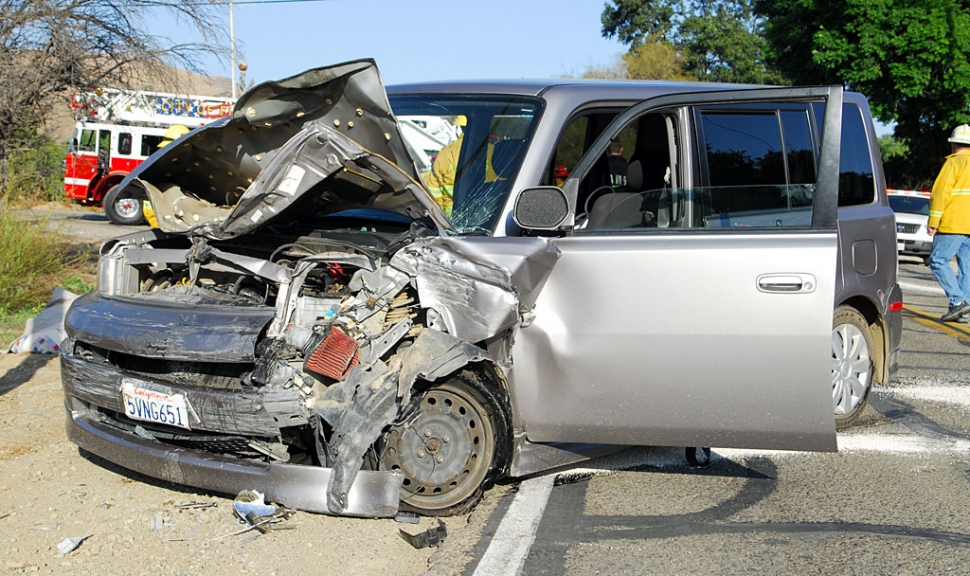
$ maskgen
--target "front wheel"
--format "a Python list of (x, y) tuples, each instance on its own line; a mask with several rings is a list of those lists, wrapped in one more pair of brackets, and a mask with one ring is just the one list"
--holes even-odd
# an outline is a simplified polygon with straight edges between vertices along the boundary
[(832, 350), (832, 396), (837, 430), (848, 428), (860, 419), (871, 392), (873, 373), (873, 363), (871, 359), (872, 337), (868, 324), (863, 316), (853, 308), (842, 305), (835, 310), (831, 342)]
[(507, 402), (501, 394), (483, 384), (480, 379), (470, 372), (463, 372), (442, 383), (433, 385), (416, 396), (402, 417), (390, 427), (378, 444), (379, 470), (402, 472), (404, 476), (401, 497), (401, 509), (439, 517), (464, 512), (478, 501), (485, 486), (504, 472), (511, 445)]
[[(104, 198), (103, 203), (105, 212), (109, 219), (113, 222), (120, 225), (137, 225), (143, 223), (145, 220), (143, 212), (143, 199), (139, 194), (133, 193), (122, 193), (119, 185), (114, 185), (107, 193)], [(132, 186), (128, 186), (125, 190), (128, 191), (136, 189)]]

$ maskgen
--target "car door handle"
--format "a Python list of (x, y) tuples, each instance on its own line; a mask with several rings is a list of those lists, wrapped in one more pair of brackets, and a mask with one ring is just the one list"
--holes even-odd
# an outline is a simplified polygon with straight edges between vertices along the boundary
[(757, 282), (758, 290), (762, 292), (779, 293), (810, 293), (815, 290), (817, 283), (814, 275), (808, 274), (766, 274), (758, 277)]

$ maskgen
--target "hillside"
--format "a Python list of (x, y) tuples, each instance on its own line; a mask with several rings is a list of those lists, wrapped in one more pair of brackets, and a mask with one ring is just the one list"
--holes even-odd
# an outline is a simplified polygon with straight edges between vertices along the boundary
[[(173, 76), (173, 81), (165, 83), (149, 82), (133, 85), (133, 89), (192, 95), (226, 97), (231, 95), (231, 81), (228, 77), (199, 75), (185, 70), (175, 70)], [(70, 93), (66, 93), (63, 99), (52, 110), (46, 120), (43, 132), (58, 141), (67, 141), (70, 137), (75, 123), (74, 112), (70, 107), (69, 102)]]

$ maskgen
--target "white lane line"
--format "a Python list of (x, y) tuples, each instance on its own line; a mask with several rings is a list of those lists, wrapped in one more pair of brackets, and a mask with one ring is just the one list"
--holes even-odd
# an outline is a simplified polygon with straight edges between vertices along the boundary
[(903, 281), (898, 281), (899, 285), (904, 291), (919, 292), (937, 295), (945, 295), (945, 292), (938, 286), (928, 286), (920, 284)]
[(970, 388), (962, 386), (921, 386), (917, 388), (899, 387), (891, 388), (887, 390), (892, 395), (903, 398), (935, 402), (942, 403), (954, 406), (958, 406), (964, 409), (970, 408)]
[(537, 531), (538, 526), (551, 493), (555, 476), (551, 474), (527, 480), (519, 484), (518, 491), (500, 524), (489, 546), (474, 572), (474, 576), (517, 576), (524, 565)]

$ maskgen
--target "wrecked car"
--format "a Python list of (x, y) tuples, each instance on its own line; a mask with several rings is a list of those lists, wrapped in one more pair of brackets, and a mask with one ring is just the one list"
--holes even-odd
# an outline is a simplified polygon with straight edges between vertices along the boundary
[[(895, 280), (895, 240), (866, 100), (835, 87), (766, 89), (708, 84), (535, 82), (383, 86), (373, 61), (363, 59), (256, 86), (240, 98), (231, 117), (194, 131), (157, 153), (121, 184), (151, 201), (159, 227), (110, 240), (101, 249), (98, 289), (72, 306), (61, 356), (68, 436), (85, 450), (148, 476), (217, 492), (261, 491), (268, 500), (308, 511), (362, 517), (392, 516), (401, 508), (437, 516), (467, 511), (490, 483), (564, 465), (625, 445), (702, 446), (835, 451), (837, 425), (858, 418), (873, 383), (892, 378), (899, 350), (901, 294)], [(624, 148), (622, 174), (606, 157)]]

